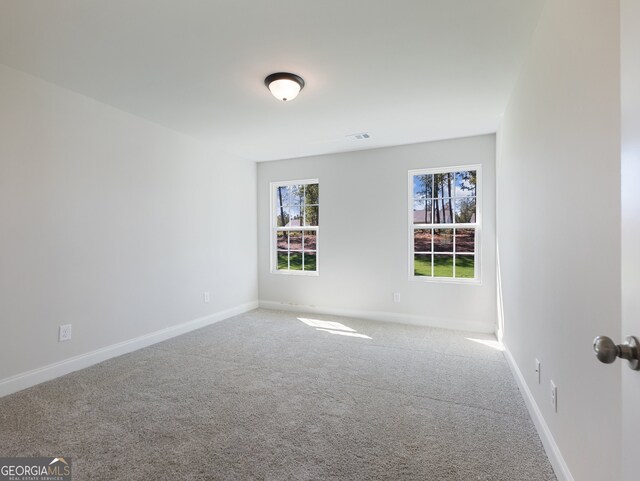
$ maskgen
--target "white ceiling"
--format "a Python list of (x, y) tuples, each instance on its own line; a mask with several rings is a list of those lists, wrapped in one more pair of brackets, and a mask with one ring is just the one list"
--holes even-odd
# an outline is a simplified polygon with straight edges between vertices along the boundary
[[(534, 29), (543, 0), (50, 0), (0, 0), (0, 62), (207, 142), (245, 158), (260, 161), (371, 148), (495, 132)], [(289, 71), (302, 75), (307, 85), (296, 100), (282, 104), (272, 97), (262, 82), (265, 76), (276, 71)], [(346, 135), (368, 131), (372, 138), (363, 141), (349, 140)]]

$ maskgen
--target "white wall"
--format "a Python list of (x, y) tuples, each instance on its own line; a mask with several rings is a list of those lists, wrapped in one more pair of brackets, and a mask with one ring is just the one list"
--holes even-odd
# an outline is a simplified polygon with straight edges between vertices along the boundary
[[(0, 65), (0, 322), (2, 345), (0, 352), (0, 381), (14, 375), (148, 333), (257, 300), (255, 164), (208, 150), (193, 140), (123, 112)], [(58, 324), (73, 323), (73, 338), (71, 342), (57, 343)], [(211, 304), (203, 304), (203, 291), (211, 291)]]
[[(501, 130), (497, 173), (498, 195), (497, 203), (498, 235), (504, 308), (504, 341), (512, 355), (575, 481), (620, 479), (620, 370), (598, 363), (592, 353), (592, 339), (599, 334), (620, 337), (620, 186), (619, 13), (617, 0), (556, 0), (547, 2), (519, 80), (510, 99)], [(550, 378), (558, 385), (558, 412), (554, 414), (550, 402)], [(533, 366), (536, 356), (542, 363), (542, 382), (539, 386)]]
[[(495, 324), (495, 135), (476, 137), (281, 161), (258, 163), (259, 281), (261, 305), (272, 307), (291, 305), (297, 309), (318, 309), (322, 311), (422, 324), (427, 324), (492, 332)], [(412, 281), (408, 279), (407, 175), (409, 169), (462, 165), (482, 164), (483, 199), (482, 258), (482, 285), (467, 285)], [(295, 276), (270, 273), (269, 242), (270, 225), (269, 196), (269, 182), (318, 178), (320, 183), (320, 273), (318, 277)], [(401, 303), (393, 303), (392, 292), (401, 292)]]

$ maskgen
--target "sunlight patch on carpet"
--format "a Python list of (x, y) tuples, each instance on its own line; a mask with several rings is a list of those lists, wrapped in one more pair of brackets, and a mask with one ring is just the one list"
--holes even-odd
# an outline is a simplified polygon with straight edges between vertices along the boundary
[(505, 351), (504, 347), (502, 343), (496, 340), (475, 339), (473, 338), (464, 338), (467, 340), (478, 343), (499, 351)]
[(317, 331), (323, 331), (338, 335), (367, 339), (372, 339), (372, 338), (364, 334), (359, 333), (355, 330), (341, 323), (333, 321), (327, 321), (323, 320), (298, 317), (297, 319), (311, 327), (315, 327)]

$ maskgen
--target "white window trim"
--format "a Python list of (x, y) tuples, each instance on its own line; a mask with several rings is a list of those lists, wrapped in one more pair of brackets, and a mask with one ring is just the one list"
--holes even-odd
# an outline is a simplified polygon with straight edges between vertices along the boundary
[[(479, 163), (471, 165), (464, 165), (408, 170), (408, 190), (407, 194), (408, 222), (408, 280), (417, 282), (482, 285), (481, 261), (482, 257), (482, 186), (482, 167)], [(465, 170), (476, 170), (477, 174), (476, 197), (476, 224), (468, 224), (453, 223), (447, 224), (413, 224), (413, 176), (417, 175), (456, 172)], [(463, 228), (472, 225), (476, 230), (476, 243), (474, 251), (474, 259), (475, 279), (464, 278), (430, 277), (424, 276), (415, 276), (414, 271), (414, 241), (413, 232), (417, 225), (426, 228), (433, 228), (434, 225), (444, 228)]]
[[(276, 196), (276, 190), (278, 186), (284, 186), (320, 183), (318, 179), (306, 179), (302, 180), (270, 182), (270, 273), (278, 275), (307, 276), (319, 277), (320, 267), (320, 226), (303, 226), (287, 229), (279, 229), (274, 214), (277, 203)], [(277, 248), (275, 239), (277, 230), (316, 231), (316, 271), (281, 270), (277, 270)], [(321, 206), (321, 194), (319, 189), (318, 196), (318, 205)]]

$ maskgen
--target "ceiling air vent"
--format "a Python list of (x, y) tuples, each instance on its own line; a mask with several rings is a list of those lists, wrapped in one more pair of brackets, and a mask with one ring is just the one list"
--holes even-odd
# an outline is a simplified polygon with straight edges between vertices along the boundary
[(360, 133), (349, 135), (347, 137), (348, 139), (353, 140), (365, 140), (370, 138), (370, 134), (365, 132), (364, 133)]

